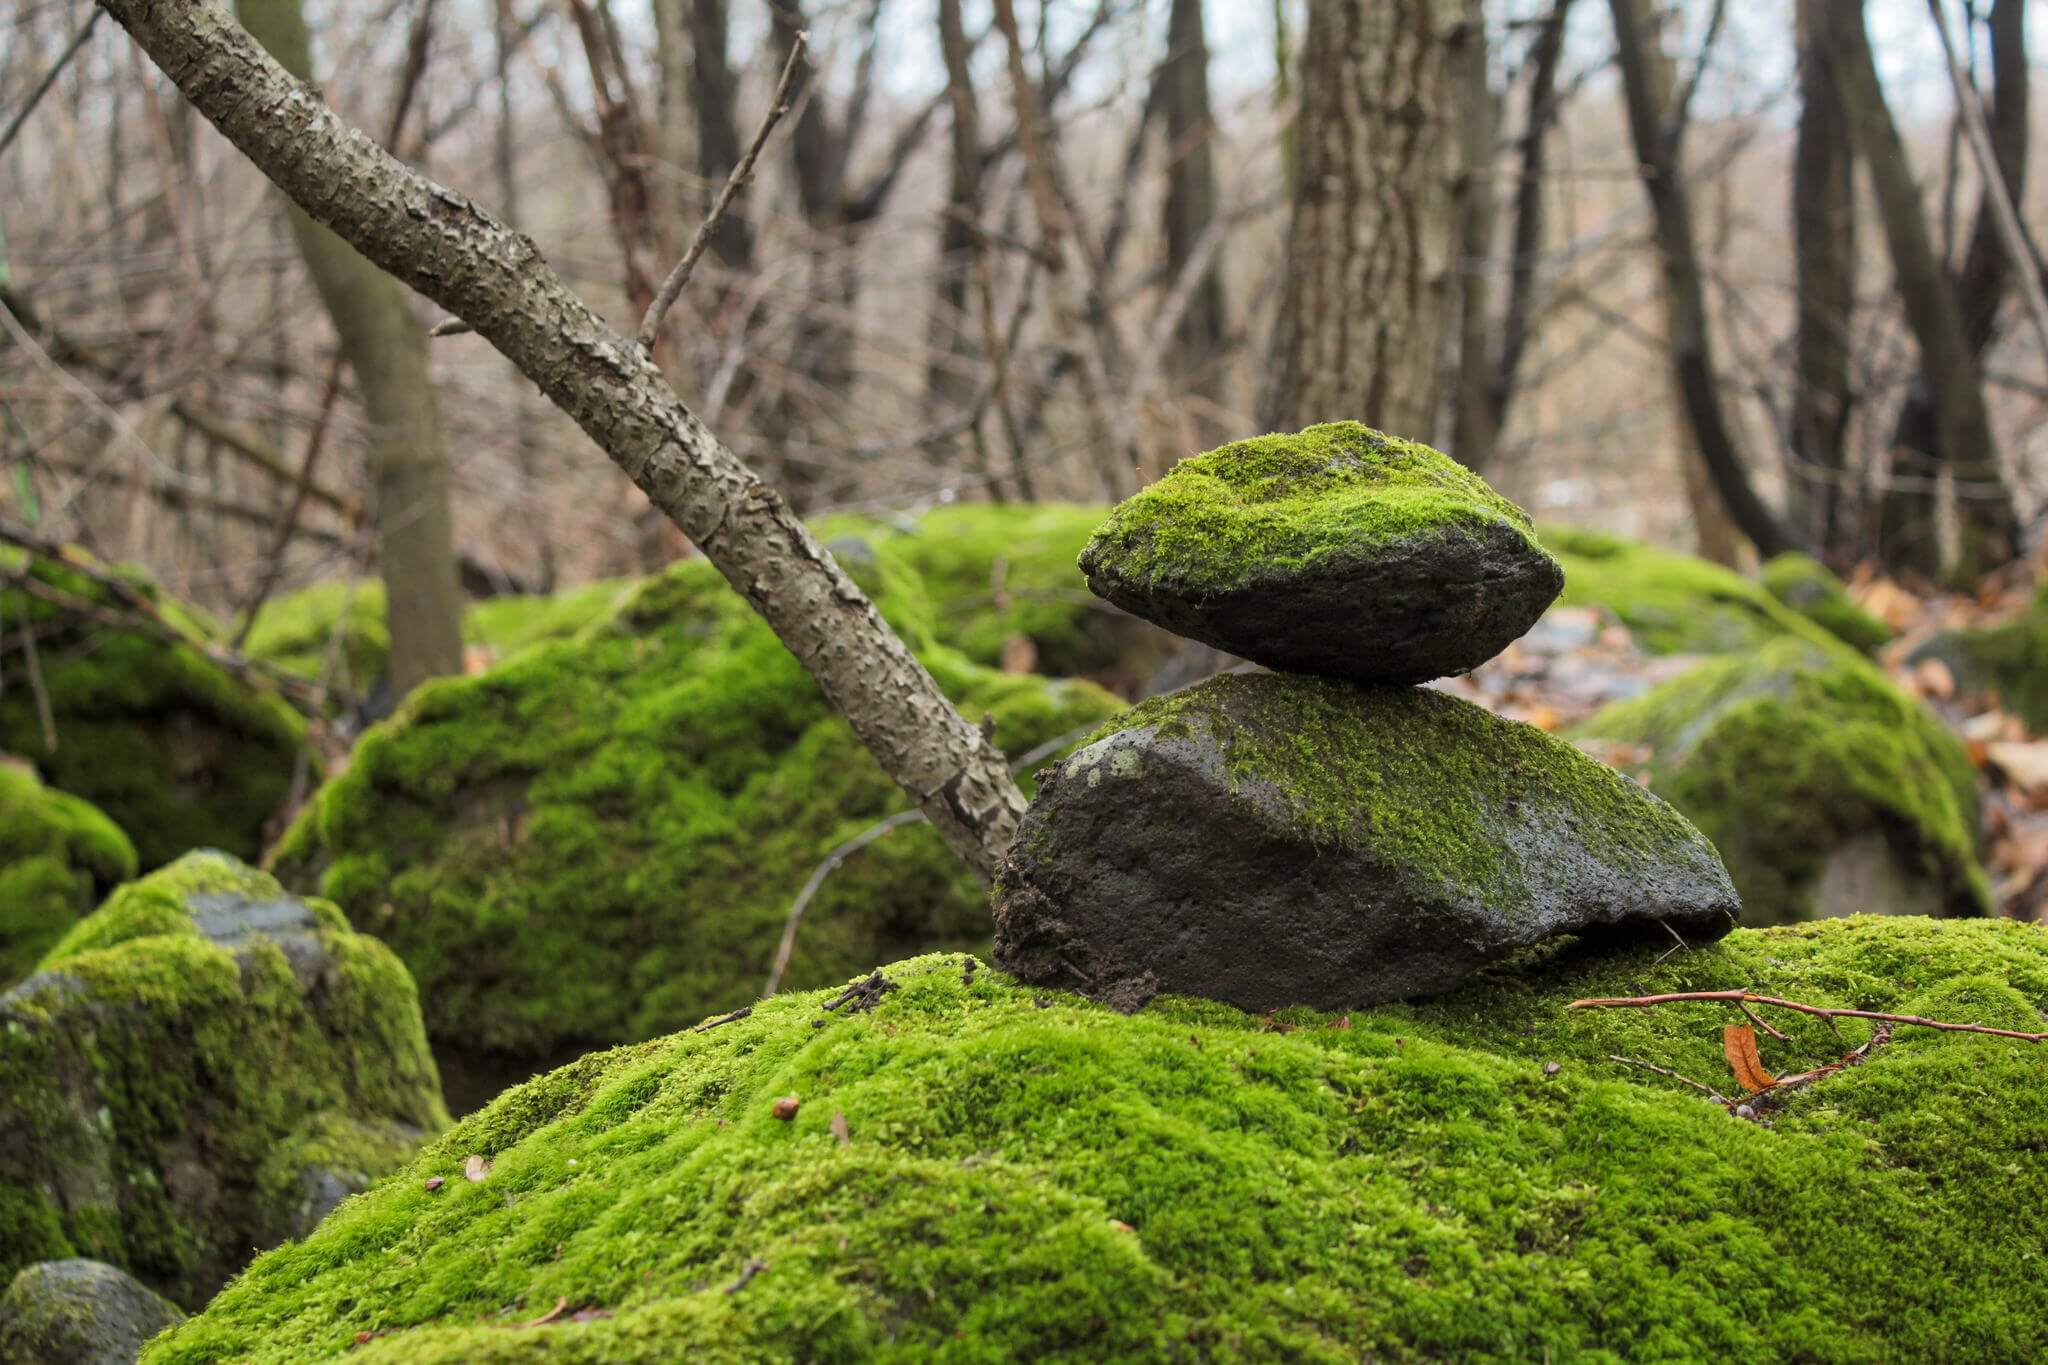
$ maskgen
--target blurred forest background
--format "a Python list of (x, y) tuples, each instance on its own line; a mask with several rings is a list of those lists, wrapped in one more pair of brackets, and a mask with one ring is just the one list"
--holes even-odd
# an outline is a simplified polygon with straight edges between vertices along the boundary
[[(659, 359), (698, 414), (805, 512), (907, 510), (959, 499), (1111, 499), (1223, 438), (1346, 415), (1443, 446), (1544, 520), (1601, 527), (1740, 564), (1796, 544), (1846, 573), (1867, 562), (1908, 583), (2004, 571), (2031, 545), (2045, 493), (2039, 257), (2015, 259), (1995, 201), (2009, 191), (2023, 238), (2044, 192), (2022, 0), (1655, 4), (1655, 0), (1408, 0), (1384, 5), (1252, 0), (356, 0), (308, 5), (311, 69), (328, 101), (424, 171), (513, 220), (580, 291), (623, 326), (637, 318), (757, 131), (799, 31), (790, 107), (665, 330)], [(655, 568), (686, 548), (621, 475), (481, 341), (427, 335), (435, 310), (289, 221), (277, 195), (84, 0), (18, 0), (0, 40), (0, 103), (12, 122), (54, 70), (54, 82), (0, 159), (4, 276), (0, 377), (7, 514), (49, 535), (148, 566), (172, 592), (232, 619), (293, 584), (381, 570), (427, 612), (453, 616), (452, 575), (473, 595)], [(413, 677), (450, 669), (449, 631), (430, 628)], [(244, 22), (276, 28), (283, 0), (250, 0)]]

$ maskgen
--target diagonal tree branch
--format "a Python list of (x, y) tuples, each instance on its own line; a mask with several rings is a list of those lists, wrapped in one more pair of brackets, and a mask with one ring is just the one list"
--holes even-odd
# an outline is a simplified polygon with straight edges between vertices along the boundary
[(505, 227), (469, 200), (402, 166), (276, 64), (215, 0), (99, 0), (199, 111), (308, 214), (333, 229), (370, 260), (472, 325), (583, 428), (763, 616), (890, 775), (921, 807), (958, 855), (985, 878), (1013, 836), (1024, 800), (998, 752), (951, 704), (874, 607), (783, 502), (697, 419), (638, 345), (613, 330), (551, 271), (532, 240)]

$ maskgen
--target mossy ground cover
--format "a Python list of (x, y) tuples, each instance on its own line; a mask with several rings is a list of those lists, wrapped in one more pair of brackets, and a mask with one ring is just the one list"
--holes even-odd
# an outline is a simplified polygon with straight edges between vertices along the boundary
[(1655, 654), (1708, 654), (1740, 652), (1786, 636), (1821, 643), (1834, 641), (1828, 632), (1786, 606), (1756, 583), (1709, 561), (1595, 531), (1545, 527), (1544, 543), (1565, 567), (1565, 587), (1558, 601), (1564, 606), (1605, 607), (1627, 626), (1642, 649)]
[[(933, 955), (887, 968), (899, 988), (866, 1014), (825, 1013), (825, 992), (776, 998), (741, 1021), (596, 1055), (509, 1092), (300, 1243), (264, 1256), (201, 1315), (155, 1341), (145, 1365), (347, 1357), (367, 1362), (886, 1359), (1536, 1360), (1541, 1359), (2029, 1360), (2047, 1353), (2048, 1048), (1986, 1037), (1903, 1032), (1863, 1065), (1794, 1094), (1761, 1125), (1732, 1116), (1677, 1082), (1609, 1061), (1630, 1056), (1729, 1088), (1718, 1005), (1571, 1013), (1575, 996), (1744, 986), (1815, 1003), (1939, 1013), (2037, 1028), (2048, 999), (2048, 934), (2017, 922), (1855, 919), (1733, 935), (1710, 949), (1597, 954), (1564, 941), (1488, 973), (1459, 994), (1425, 1005), (1257, 1017), (1203, 1002), (1163, 999), (1132, 1018)], [(1791, 1042), (1762, 1039), (1765, 1063), (1781, 1072), (1835, 1058), (1871, 1030), (1780, 1017)], [(492, 1162), (481, 1184), (461, 1177), (471, 1153)], [(779, 1096), (802, 1101), (792, 1121), (771, 1116)]]
[(231, 948), (206, 936), (194, 921), (190, 898), (214, 893), (271, 901), (285, 894), (273, 879), (219, 855), (202, 852), (120, 889), (54, 947), (34, 974), (0, 999), (0, 1280), (35, 1261), (82, 1255), (120, 1266), (189, 1308), (204, 1300), (253, 1250), (288, 1235), (308, 1169), (381, 1175), (447, 1122), (410, 979), (394, 954), (372, 938), (352, 932), (333, 905), (310, 905), (321, 964), (317, 989), (308, 985), (277, 941), (263, 936)]
[(1165, 477), (1118, 506), (1088, 546), (1083, 559), (1113, 566), (1120, 579), (1157, 591), (1195, 597), (1238, 590), (1273, 574), (1304, 571), (1329, 558), (1358, 556), (1403, 540), (1504, 525), (1517, 529), (1534, 545), (1535, 535), (1525, 513), (1455, 461), (1425, 445), (1386, 435), (1354, 422), (1335, 422), (1241, 441), (1181, 461)]
[[(394, 718), (364, 736), (346, 772), (318, 793), (273, 858), (287, 884), (329, 897), (400, 953), (419, 980), (437, 1049), (543, 1060), (587, 1046), (653, 1036), (720, 1005), (744, 1003), (765, 981), (790, 903), (813, 868), (839, 843), (902, 807), (902, 798), (784, 647), (705, 562), (692, 560), (650, 580), (572, 642), (542, 644), (474, 678), (441, 680), (418, 689)], [(936, 946), (983, 946), (991, 932), (984, 895), (929, 828), (893, 832), (846, 862), (810, 905), (789, 971), (793, 985), (833, 980), (868, 962)], [(968, 716), (993, 718), (995, 743), (1013, 755), (1101, 720), (1118, 704), (1098, 687), (982, 669), (931, 639), (932, 606), (912, 571), (888, 551), (855, 572)]]
[(1950, 914), (1987, 914), (1991, 898), (1977, 854), (1977, 777), (1960, 742), (1940, 721), (1847, 647), (1785, 638), (1745, 653), (1710, 660), (1639, 698), (1604, 709), (1574, 731), (1581, 738), (1645, 746), (1649, 785), (1699, 826), (1720, 849), (1745, 903), (1745, 917), (1764, 923), (1810, 917), (1813, 883), (1828, 855), (1851, 837), (1876, 832), (1936, 889)]
[[(38, 630), (38, 660), (57, 744), (49, 745), (32, 687), (10, 685), (0, 691), (0, 750), (30, 759), (48, 784), (91, 801), (127, 833), (144, 868), (157, 867), (193, 847), (212, 846), (252, 859), (260, 850), (265, 824), (285, 798), (304, 731), (302, 720), (276, 695), (257, 689), (208, 660), (199, 649), (87, 620), (68, 608), (9, 586), (0, 589), (0, 610), (11, 631), (28, 625)], [(35, 579), (75, 599), (106, 606), (109, 591), (73, 566), (38, 557), (29, 570)], [(199, 638), (205, 624), (167, 599), (158, 598), (164, 619)], [(21, 659), (9, 654), (10, 680), (20, 680)], [(156, 588), (138, 579), (137, 586), (155, 597)]]
[(1772, 557), (1759, 570), (1759, 580), (1764, 589), (1780, 602), (1865, 654), (1874, 654), (1895, 636), (1891, 628), (1857, 604), (1839, 577), (1812, 556), (1790, 551)]
[(28, 767), (0, 762), (0, 989), (26, 974), (76, 920), (87, 914), (106, 892), (136, 873), (136, 853), (126, 835), (97, 809), (77, 797), (45, 787)]

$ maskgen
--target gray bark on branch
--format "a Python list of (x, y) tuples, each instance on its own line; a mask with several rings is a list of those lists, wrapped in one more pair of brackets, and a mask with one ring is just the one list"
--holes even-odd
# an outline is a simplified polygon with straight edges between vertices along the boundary
[(986, 879), (1013, 836), (1024, 802), (997, 749), (957, 712), (871, 603), (782, 501), (696, 418), (637, 344), (612, 329), (553, 273), (530, 238), (507, 228), (467, 199), (401, 165), (277, 65), (216, 0), (99, 0), (203, 116), (312, 217), (334, 230), (370, 260), (474, 327), (589, 434), (768, 622), (891, 777), (918, 803), (957, 854)]

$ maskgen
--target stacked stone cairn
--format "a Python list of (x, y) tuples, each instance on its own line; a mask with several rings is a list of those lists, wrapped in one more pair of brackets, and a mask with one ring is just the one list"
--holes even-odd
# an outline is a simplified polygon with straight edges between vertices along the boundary
[(1475, 669), (1524, 634), (1563, 589), (1563, 572), (1520, 509), (1440, 452), (1345, 421), (1236, 443), (1189, 459), (1111, 512), (1079, 561), (1094, 593), (1136, 615), (1273, 671), (1229, 673), (1138, 705), (1046, 773), (998, 877), (996, 962), (1020, 977), (1134, 1011), (1159, 992), (1203, 996), (1258, 1011), (1293, 1005), (1340, 1009), (1447, 990), (1486, 964), (1554, 936), (1709, 941), (1734, 926), (1739, 900), (1712, 843), (1663, 801), (1559, 739), (1419, 683)]

